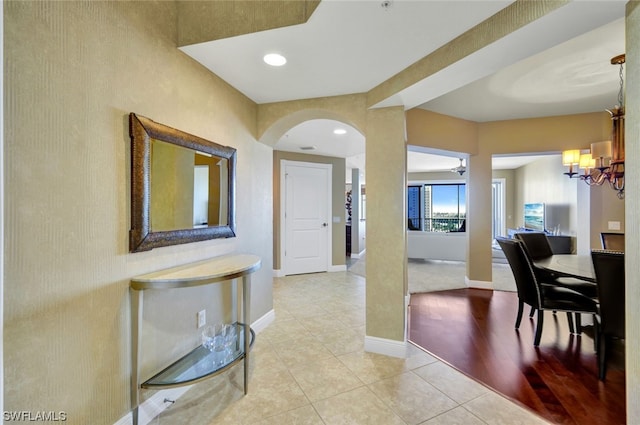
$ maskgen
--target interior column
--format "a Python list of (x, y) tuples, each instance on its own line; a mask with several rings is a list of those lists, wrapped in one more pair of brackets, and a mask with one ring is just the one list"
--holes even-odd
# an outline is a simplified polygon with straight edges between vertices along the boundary
[(492, 236), (491, 232), (492, 224), (492, 170), (491, 155), (489, 151), (483, 148), (479, 142), (478, 153), (469, 157), (467, 167), (468, 176), (467, 181), (468, 185), (467, 196), (467, 251), (467, 266), (466, 274), (468, 287), (474, 287), (492, 289), (492, 261), (491, 244)]
[(368, 110), (367, 115), (366, 142), (367, 232), (366, 277), (366, 327), (365, 350), (400, 357), (405, 355), (406, 348), (405, 325), (406, 316), (405, 297), (407, 290), (406, 217), (406, 204), (405, 197), (407, 178), (406, 163), (405, 115), (402, 106)]

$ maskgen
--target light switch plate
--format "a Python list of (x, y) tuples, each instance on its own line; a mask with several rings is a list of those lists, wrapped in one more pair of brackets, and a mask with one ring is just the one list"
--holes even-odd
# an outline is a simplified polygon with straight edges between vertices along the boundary
[(621, 223), (618, 221), (608, 221), (608, 230), (620, 230), (621, 228)]

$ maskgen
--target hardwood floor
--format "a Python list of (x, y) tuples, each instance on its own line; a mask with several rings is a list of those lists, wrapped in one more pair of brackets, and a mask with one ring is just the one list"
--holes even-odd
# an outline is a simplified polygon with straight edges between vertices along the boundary
[(559, 424), (625, 424), (625, 383), (623, 342), (616, 346), (611, 356), (605, 383), (599, 380), (591, 325), (584, 328), (582, 335), (570, 335), (565, 313), (546, 312), (541, 342), (538, 348), (533, 347), (534, 320), (529, 319), (527, 306), (519, 331), (514, 328), (517, 309), (517, 294), (510, 292), (469, 289), (411, 294), (409, 317), (409, 340), (466, 374), (511, 399), (529, 408), (551, 422)]

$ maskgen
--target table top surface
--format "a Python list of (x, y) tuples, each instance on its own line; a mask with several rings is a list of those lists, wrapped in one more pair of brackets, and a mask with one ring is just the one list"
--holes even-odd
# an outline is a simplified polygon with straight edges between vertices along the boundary
[(595, 282), (595, 274), (593, 267), (592, 259), (590, 255), (559, 254), (540, 260), (534, 262), (534, 265), (540, 268), (562, 274), (566, 276), (574, 277), (588, 281)]
[(153, 288), (161, 289), (194, 286), (223, 281), (248, 275), (260, 268), (261, 264), (260, 257), (249, 254), (230, 254), (196, 262), (138, 276), (131, 278), (131, 288), (136, 290)]

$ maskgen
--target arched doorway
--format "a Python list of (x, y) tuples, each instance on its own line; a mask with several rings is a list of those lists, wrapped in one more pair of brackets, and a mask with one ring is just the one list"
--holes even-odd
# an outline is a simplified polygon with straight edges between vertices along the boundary
[[(367, 202), (366, 323), (365, 350), (398, 357), (405, 357), (407, 348), (406, 329), (407, 308), (405, 195), (406, 175), (406, 125), (404, 108), (397, 106), (372, 109), (367, 107), (367, 95), (359, 94), (296, 101), (258, 106), (258, 139), (272, 148), (286, 132), (296, 125), (311, 119), (333, 119), (352, 126), (365, 135), (366, 141)], [(274, 210), (279, 202), (277, 190), (279, 184), (278, 175), (274, 171)], [(337, 215), (344, 215), (344, 205), (340, 205)], [(274, 219), (274, 234), (279, 231), (278, 222)], [(278, 247), (274, 247), (274, 263), (277, 259)], [(339, 256), (344, 261), (344, 250), (342, 245)], [(339, 194), (344, 199), (344, 185)]]
[[(351, 180), (354, 168), (364, 171), (365, 137), (358, 129), (342, 121), (324, 118), (306, 120), (292, 127), (282, 135), (274, 145), (274, 269), (277, 276), (320, 271), (340, 271), (346, 269), (345, 260), (346, 229), (350, 229), (345, 208), (345, 187)], [(326, 267), (322, 268), (321, 249), (328, 242)], [(326, 191), (320, 180), (323, 172), (329, 175), (329, 187)], [(325, 204), (329, 206), (328, 214), (323, 212)], [(320, 194), (327, 199), (319, 199)]]

